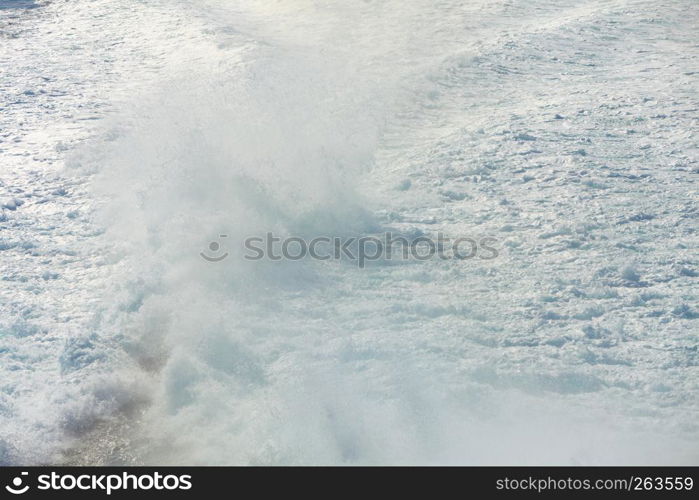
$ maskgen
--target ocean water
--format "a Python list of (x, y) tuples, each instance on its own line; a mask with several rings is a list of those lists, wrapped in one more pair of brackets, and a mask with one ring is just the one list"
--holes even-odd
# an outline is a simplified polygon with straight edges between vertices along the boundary
[[(697, 416), (699, 312), (697, 93), (697, 2), (630, 0), (578, 1), (566, 0), (299, 2), (78, 0), (0, 1), (0, 202), (0, 464), (696, 464), (699, 458)], [(270, 232), (283, 237), (369, 237), (389, 232), (404, 236), (491, 238), (498, 255), (491, 259), (381, 259), (360, 267), (352, 259), (246, 260), (243, 240)]]

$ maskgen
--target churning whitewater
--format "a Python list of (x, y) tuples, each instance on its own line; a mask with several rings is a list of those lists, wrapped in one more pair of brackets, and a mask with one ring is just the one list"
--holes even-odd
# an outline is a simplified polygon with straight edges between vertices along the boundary
[[(695, 0), (476, 0), (414, 1), (0, 0), (0, 464), (699, 464), (699, 144), (699, 6)], [(375, 259), (360, 267), (350, 259), (246, 259), (244, 240), (272, 233), (282, 238), (373, 237), (390, 232), (409, 241), (446, 236), (493, 243), (490, 258)]]

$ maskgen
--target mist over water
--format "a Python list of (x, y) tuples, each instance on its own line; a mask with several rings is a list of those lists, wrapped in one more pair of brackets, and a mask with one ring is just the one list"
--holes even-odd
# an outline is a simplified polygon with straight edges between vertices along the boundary
[[(382, 128), (390, 118), (395, 99), (408, 93), (400, 79), (411, 76), (406, 68), (375, 67), (387, 54), (362, 54), (360, 45), (343, 33), (316, 33), (312, 25), (271, 35), (233, 35), (230, 42), (241, 45), (239, 60), (210, 61), (193, 76), (187, 75), (166, 83), (162, 93), (139, 99), (137, 123), (113, 141), (93, 184), (110, 199), (103, 213), (107, 234), (121, 245), (136, 298), (116, 320), (134, 364), (125, 370), (124, 378), (138, 377), (148, 400), (142, 421), (133, 426), (136, 457), (144, 460), (209, 463), (272, 463), (361, 461), (362, 450), (345, 450), (357, 432), (342, 410), (350, 401), (334, 391), (350, 389), (361, 406), (362, 386), (351, 373), (339, 374), (331, 359), (316, 362), (318, 344), (343, 341), (345, 326), (323, 310), (314, 313), (336, 279), (353, 280), (351, 271), (304, 263), (250, 263), (241, 259), (242, 238), (268, 231), (303, 236), (363, 234), (378, 227), (367, 200), (357, 191), (357, 179), (369, 174)], [(216, 267), (202, 260), (199, 254), (210, 241), (219, 241), (231, 256)], [(399, 414), (394, 403), (369, 402), (369, 408), (388, 427)], [(341, 25), (340, 13), (324, 12), (333, 24)], [(327, 379), (337, 379), (330, 387), (313, 387)], [(289, 12), (277, 12), (267, 22), (284, 17), (289, 18)], [(317, 316), (310, 324), (305, 314)]]
[[(75, 378), (62, 390), (55, 445), (23, 460), (38, 462), (48, 455), (67, 463), (144, 464), (569, 464), (672, 463), (697, 461), (690, 400), (669, 398), (660, 384), (673, 359), (648, 360), (624, 343), (638, 340), (647, 327), (621, 320), (611, 301), (631, 307), (668, 296), (633, 295), (641, 278), (602, 281), (629, 262), (609, 234), (582, 217), (562, 229), (560, 212), (581, 203), (550, 171), (547, 178), (537, 170), (551, 164), (578, 173), (582, 154), (547, 150), (559, 128), (552, 115), (571, 116), (596, 100), (578, 89), (577, 68), (549, 69), (564, 58), (557, 51), (576, 43), (585, 27), (617, 14), (617, 3), (531, 2), (229, 2), (209, 0), (170, 2), (172, 22), (150, 41), (150, 52), (170, 55), (137, 68), (150, 83), (120, 94), (115, 110), (98, 124), (95, 134), (67, 153), (65, 179), (85, 179), (100, 270), (91, 290), (99, 298), (87, 324), (63, 346), (61, 369)], [(452, 236), (497, 235), (500, 257), (494, 261), (375, 262), (364, 270), (347, 261), (245, 261), (243, 239), (271, 232), (281, 236), (367, 236), (388, 230), (412, 237), (444, 230)], [(667, 335), (685, 347), (692, 318), (673, 315)], [(582, 136), (594, 126), (566, 123), (563, 135), (592, 150)], [(540, 197), (527, 188), (536, 174), (549, 186)], [(572, 75), (556, 83), (568, 87), (552, 97), (548, 77)], [(582, 243), (550, 249), (547, 243), (580, 236)], [(597, 185), (576, 177), (569, 190), (592, 190)], [(594, 255), (591, 265), (572, 255), (580, 245)], [(18, 453), (0, 450), (0, 459), (19, 462)], [(201, 254), (223, 255), (221, 262), (207, 262)], [(527, 81), (517, 63), (529, 67), (533, 76)], [(588, 268), (599, 274), (585, 282)]]

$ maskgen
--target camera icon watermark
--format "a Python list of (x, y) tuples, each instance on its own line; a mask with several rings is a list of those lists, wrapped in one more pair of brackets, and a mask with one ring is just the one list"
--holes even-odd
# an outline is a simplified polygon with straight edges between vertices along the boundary
[(229, 236), (226, 234), (219, 234), (219, 240), (211, 241), (208, 245), (206, 251), (200, 252), (201, 257), (208, 262), (220, 262), (228, 257), (229, 253), (224, 250), (222, 244), (220, 240)]
[(6, 485), (5, 488), (9, 493), (16, 495), (20, 495), (26, 493), (29, 489), (29, 485), (23, 485), (23, 477), (28, 475), (28, 472), (21, 472), (20, 476), (13, 478), (11, 485)]

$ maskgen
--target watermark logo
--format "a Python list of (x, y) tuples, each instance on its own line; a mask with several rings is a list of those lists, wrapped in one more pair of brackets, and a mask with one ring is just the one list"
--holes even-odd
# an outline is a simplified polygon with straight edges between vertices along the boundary
[[(177, 474), (163, 474), (156, 471), (142, 474), (127, 472), (105, 474), (99, 473), (95, 474), (87, 473), (78, 475), (59, 473), (54, 471), (49, 474), (41, 474), (35, 477), (36, 483), (33, 487), (33, 491), (73, 491), (77, 493), (83, 491), (102, 492), (108, 496), (117, 491), (156, 490), (164, 491), (183, 490), (189, 490), (193, 489), (192, 476), (188, 474), (181, 475)], [(22, 495), (30, 490), (28, 472), (21, 472), (20, 476), (14, 477), (9, 485), (4, 486), (6, 490), (13, 495)]]
[(27, 476), (29, 472), (21, 472), (20, 476), (15, 477), (12, 481), (12, 485), (8, 485), (5, 487), (8, 492), (15, 495), (20, 495), (26, 493), (29, 489), (29, 485), (22, 486), (23, 484), (23, 476)]
[[(309, 259), (322, 261), (335, 260), (355, 262), (360, 268), (364, 268), (369, 262), (380, 261), (405, 260), (423, 261), (435, 258), (443, 260), (468, 260), (472, 259), (491, 260), (499, 257), (498, 240), (491, 236), (475, 237), (448, 237), (440, 232), (434, 237), (422, 235), (408, 237), (387, 232), (379, 235), (339, 237), (320, 236), (310, 239), (297, 236), (278, 236), (268, 231), (264, 236), (250, 236), (243, 240), (243, 259), (250, 261), (270, 260), (274, 261), (287, 260), (294, 261)], [(220, 262), (230, 254), (223, 251), (220, 241), (211, 241), (206, 252), (201, 252), (200, 256), (208, 262)], [(227, 236), (220, 235), (219, 240)]]
[[(208, 245), (206, 253), (204, 252), (200, 252), (200, 256), (205, 260), (209, 262), (219, 262), (223, 260), (229, 256), (228, 252), (224, 252), (222, 244), (220, 240), (229, 236), (225, 234), (219, 234), (219, 241), (211, 241)], [(210, 253), (214, 254), (213, 256), (208, 254)]]

